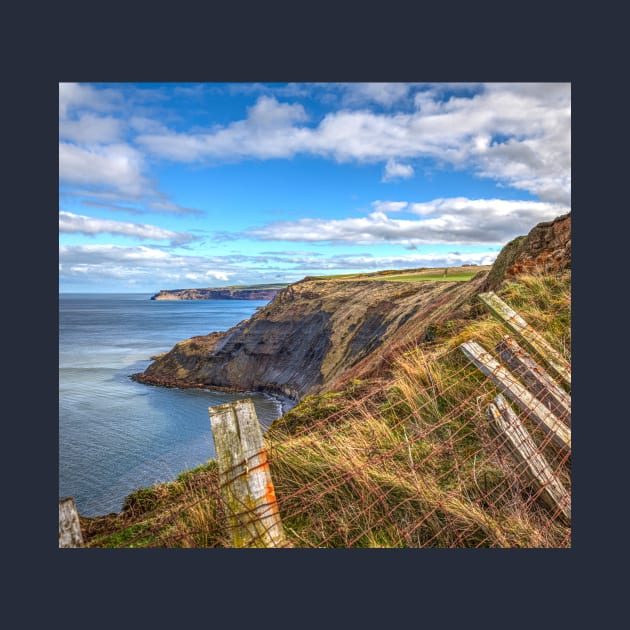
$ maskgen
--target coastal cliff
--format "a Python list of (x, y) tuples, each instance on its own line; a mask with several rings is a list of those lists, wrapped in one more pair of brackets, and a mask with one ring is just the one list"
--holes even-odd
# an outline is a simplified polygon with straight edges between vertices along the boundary
[(352, 367), (356, 377), (377, 372), (395, 344), (402, 344), (420, 336), (433, 323), (463, 307), (486, 274), (481, 272), (479, 278), (466, 282), (417, 281), (401, 282), (382, 280), (307, 279), (289, 286), (253, 316), (227, 331), (192, 338), (181, 342), (150, 365), (143, 373), (134, 375), (135, 380), (149, 384), (183, 387), (207, 387), (232, 389), (242, 391), (256, 389), (279, 393), (297, 400), (306, 395), (327, 390)]
[(475, 296), (482, 291), (493, 290), (505, 280), (523, 273), (551, 273), (571, 267), (571, 214), (549, 222), (539, 224), (525, 237), (519, 237), (505, 246), (490, 271), (481, 271), (468, 281), (419, 280), (411, 274), (404, 278), (387, 275), (320, 278), (306, 278), (280, 291), (271, 302), (248, 319), (227, 331), (192, 338), (176, 344), (172, 350), (160, 356), (143, 372), (132, 376), (139, 382), (163, 386), (223, 388), (237, 391), (260, 390), (278, 393), (296, 400), (308, 395), (341, 388), (351, 380), (377, 377), (384, 373), (397, 356), (414, 345), (432, 341), (441, 324), (467, 318), (474, 310)]

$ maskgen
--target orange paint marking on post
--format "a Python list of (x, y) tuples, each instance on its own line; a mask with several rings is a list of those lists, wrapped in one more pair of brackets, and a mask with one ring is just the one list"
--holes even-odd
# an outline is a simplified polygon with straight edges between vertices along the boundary
[(222, 496), (226, 506), (234, 547), (290, 547), (286, 539), (280, 516), (261, 429), (253, 403), (250, 398), (209, 408), (211, 424), (221, 481)]

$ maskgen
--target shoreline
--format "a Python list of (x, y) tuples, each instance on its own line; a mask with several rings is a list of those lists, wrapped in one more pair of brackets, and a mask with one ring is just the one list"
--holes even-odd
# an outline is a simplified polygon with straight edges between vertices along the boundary
[(251, 393), (261, 394), (277, 404), (281, 412), (277, 419), (292, 409), (299, 403), (298, 399), (287, 395), (274, 389), (261, 387), (255, 390), (250, 389), (246, 390), (222, 386), (218, 386), (205, 383), (189, 383), (172, 379), (167, 380), (155, 378), (147, 377), (142, 372), (129, 375), (130, 379), (141, 384), (156, 387), (161, 387), (183, 389), (199, 389), (211, 391), (238, 393), (246, 394)]

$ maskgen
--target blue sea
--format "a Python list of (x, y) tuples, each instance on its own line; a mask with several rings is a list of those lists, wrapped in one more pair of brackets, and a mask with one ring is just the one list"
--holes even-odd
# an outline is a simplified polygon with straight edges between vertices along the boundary
[(248, 397), (253, 399), (263, 430), (282, 414), (282, 407), (278, 399), (259, 393), (229, 393), (210, 390), (166, 388), (145, 385), (131, 381), (130, 376), (145, 369), (151, 362), (151, 357), (171, 349), (177, 342), (194, 336), (227, 329), (254, 314), (266, 301), (207, 300), (199, 301), (152, 301), (149, 294), (59, 294), (59, 498), (74, 497), (79, 513), (86, 517), (120, 511), (126, 496), (137, 489), (173, 479), (181, 472), (204, 463), (215, 456), (208, 407)]

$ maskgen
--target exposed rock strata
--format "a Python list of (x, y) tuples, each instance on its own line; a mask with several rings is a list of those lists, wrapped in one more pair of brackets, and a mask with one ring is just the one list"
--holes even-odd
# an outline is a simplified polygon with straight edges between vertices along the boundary
[(548, 222), (543, 222), (535, 226), (527, 236), (518, 237), (506, 245), (499, 254), (487, 279), (485, 289), (494, 289), (505, 279), (510, 279), (522, 274), (549, 273), (554, 273), (571, 268), (571, 212)]
[(249, 319), (225, 332), (196, 337), (180, 342), (169, 352), (159, 358), (143, 373), (133, 376), (139, 381), (150, 384), (186, 387), (216, 387), (240, 390), (262, 389), (298, 399), (305, 395), (329, 389), (345, 372), (361, 364), (363, 373), (375, 373), (387, 358), (392, 343), (403, 344), (420, 336), (427, 325), (464, 305), (481, 280), (474, 279), (467, 283), (445, 282), (399, 282), (360, 280), (306, 280), (291, 285), (277, 295), (275, 299)]

